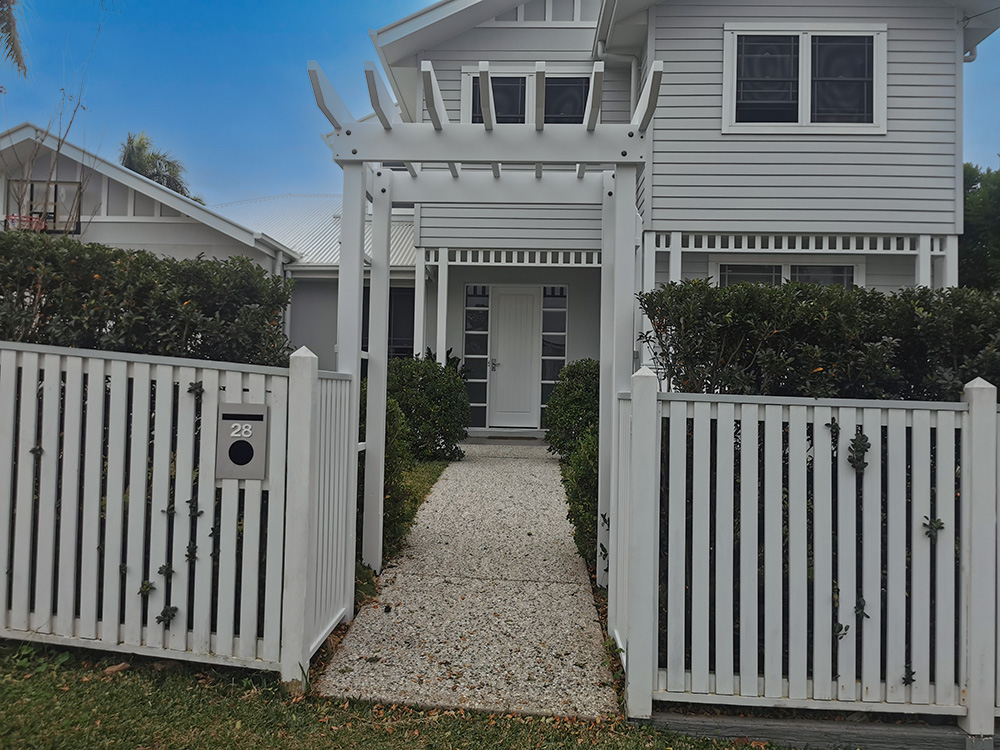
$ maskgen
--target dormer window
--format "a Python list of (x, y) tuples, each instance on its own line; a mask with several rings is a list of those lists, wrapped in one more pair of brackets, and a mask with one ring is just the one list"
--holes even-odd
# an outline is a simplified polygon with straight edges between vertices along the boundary
[(789, 24), (733, 24), (725, 25), (725, 56), (723, 133), (810, 134), (885, 134), (886, 128), (886, 26), (874, 24), (850, 24), (820, 25), (805, 29)]
[[(491, 79), (494, 108), (496, 113), (497, 123), (525, 123), (526, 77), (522, 76), (493, 76)], [(480, 82), (478, 77), (472, 79), (472, 123), (483, 123), (481, 100)]]

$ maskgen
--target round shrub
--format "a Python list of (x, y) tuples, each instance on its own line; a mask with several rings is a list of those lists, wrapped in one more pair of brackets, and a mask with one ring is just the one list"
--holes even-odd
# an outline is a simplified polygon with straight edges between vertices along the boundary
[(546, 409), (547, 437), (550, 451), (558, 454), (565, 460), (574, 452), (586, 428), (599, 422), (599, 390), (600, 370), (599, 363), (593, 359), (582, 359), (565, 366), (559, 373), (559, 380), (550, 396)]
[(413, 456), (419, 459), (459, 460), (465, 455), (457, 444), (467, 436), (466, 426), (469, 420), (469, 401), (464, 381), (455, 369), (442, 366), (432, 359), (400, 358), (388, 361), (388, 391), (397, 402), (405, 417), (410, 430), (410, 446)]

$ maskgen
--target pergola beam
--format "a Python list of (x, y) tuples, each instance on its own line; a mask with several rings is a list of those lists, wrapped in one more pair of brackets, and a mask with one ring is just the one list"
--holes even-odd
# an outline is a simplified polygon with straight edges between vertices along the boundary
[(400, 172), (393, 174), (393, 200), (404, 203), (425, 202), (460, 204), (482, 203), (491, 204), (529, 204), (544, 205), (554, 203), (576, 205), (593, 205), (602, 203), (602, 175), (595, 172), (579, 178), (572, 172), (547, 172), (537, 179), (532, 172), (505, 170), (499, 180), (488, 172), (465, 170), (457, 180), (444, 171), (422, 170), (415, 179)]
[(317, 61), (312, 60), (307, 62), (307, 70), (318, 107), (335, 129), (339, 131), (348, 124), (354, 123), (356, 119), (346, 106)]
[(604, 61), (596, 61), (593, 68), (586, 106), (584, 116), (584, 120), (588, 131), (594, 131), (598, 123), (600, 115), (604, 81)]
[(382, 78), (375, 66), (374, 62), (365, 61), (365, 74), (369, 95), (374, 112), (385, 130), (391, 130), (393, 123), (401, 122), (396, 103), (392, 99)]
[(481, 110), (483, 121), (483, 125), (487, 131), (492, 131), (496, 123), (496, 116), (489, 67), (489, 63), (485, 61), (480, 61), (478, 74), (479, 84)]
[(664, 68), (663, 60), (655, 60), (650, 67), (640, 96), (637, 102), (635, 111), (630, 124), (640, 133), (646, 133), (657, 108), (659, 92)]
[(450, 122), (436, 75), (431, 62), (426, 60), (421, 62), (421, 74), (422, 78), (425, 104), (431, 123), (435, 130), (439, 131)]
[(632, 124), (601, 124), (591, 133), (578, 124), (551, 124), (542, 131), (536, 131), (532, 124), (507, 124), (492, 131), (490, 137), (484, 139), (481, 125), (466, 123), (453, 123), (444, 131), (436, 131), (431, 123), (406, 123), (387, 132), (378, 122), (352, 123), (350, 129), (338, 130), (326, 137), (337, 163), (400, 161), (483, 163), (575, 165), (584, 160), (589, 164), (642, 163), (646, 159), (644, 137)]

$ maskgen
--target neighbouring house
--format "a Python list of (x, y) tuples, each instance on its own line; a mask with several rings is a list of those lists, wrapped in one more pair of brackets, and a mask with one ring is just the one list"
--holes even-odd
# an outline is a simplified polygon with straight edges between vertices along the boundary
[(273, 273), (282, 275), (287, 264), (298, 259), (298, 255), (279, 241), (228, 218), (122, 166), (87, 151), (50, 130), (25, 123), (0, 134), (0, 194), (3, 198), (4, 229), (29, 228), (55, 233), (65, 233), (84, 242), (100, 243), (124, 249), (145, 250), (177, 258), (192, 258), (200, 255), (222, 259), (243, 254)]

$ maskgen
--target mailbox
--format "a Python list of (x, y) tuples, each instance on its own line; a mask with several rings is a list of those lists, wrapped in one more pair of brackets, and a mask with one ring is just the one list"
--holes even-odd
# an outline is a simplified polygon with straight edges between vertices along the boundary
[(219, 417), (217, 443), (216, 477), (220, 479), (262, 479), (266, 478), (267, 456), (268, 414), (266, 404), (232, 404), (222, 403), (219, 408)]

